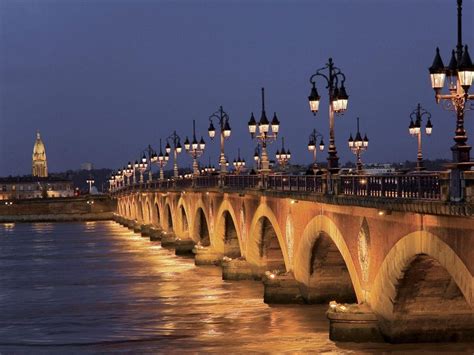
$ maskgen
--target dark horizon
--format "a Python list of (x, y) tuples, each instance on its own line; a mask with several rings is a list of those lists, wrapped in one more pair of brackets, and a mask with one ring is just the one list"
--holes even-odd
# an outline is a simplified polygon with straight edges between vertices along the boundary
[[(322, 1), (315, 3), (308, 1), (232, 1), (225, 4), (215, 1), (192, 2), (188, 1), (67, 1), (21, 1), (5, 0), (0, 3), (0, 176), (26, 174), (31, 172), (31, 156), (36, 130), (40, 130), (46, 149), (49, 170), (53, 172), (79, 169), (81, 163), (92, 162), (96, 168), (117, 168), (138, 157), (148, 143), (157, 148), (160, 137), (165, 139), (175, 128), (183, 139), (192, 134), (192, 119), (196, 119), (198, 135), (204, 135), (207, 145), (201, 164), (207, 165), (209, 154), (217, 167), (219, 143), (207, 138), (208, 118), (221, 104), (231, 117), (232, 134), (225, 146), (230, 162), (237, 156), (237, 147), (250, 165), (256, 141), (251, 141), (246, 128), (252, 110), (258, 120), (260, 113), (260, 87), (266, 87), (267, 116), (276, 111), (281, 123), (280, 131), (292, 153), (292, 163), (309, 164), (312, 158), (306, 147), (310, 131), (315, 128), (322, 132), (328, 142), (327, 94), (320, 82), (321, 108), (315, 119), (309, 110), (307, 100), (310, 89), (309, 77), (331, 57), (347, 76), (346, 87), (350, 98), (347, 113), (336, 118), (336, 143), (341, 165), (355, 159), (347, 146), (347, 138), (356, 131), (356, 117), (361, 117), (361, 133), (367, 133), (370, 140), (369, 150), (362, 156), (365, 163), (416, 160), (416, 140), (408, 134), (409, 115), (419, 101), (432, 114), (433, 134), (430, 138), (423, 137), (423, 152), (426, 159), (450, 159), (455, 125), (454, 115), (436, 104), (429, 80), (428, 70), (438, 45), (445, 64), (456, 42), (456, 1), (446, 1)], [(463, 42), (474, 46), (473, 2), (465, 1), (463, 15)], [(472, 113), (466, 115), (466, 128), (472, 145), (473, 133)], [(192, 164), (189, 156), (183, 152), (179, 158), (181, 168)], [(281, 145), (279, 141), (269, 146), (270, 158)], [(318, 161), (326, 161), (326, 151), (318, 154)]]

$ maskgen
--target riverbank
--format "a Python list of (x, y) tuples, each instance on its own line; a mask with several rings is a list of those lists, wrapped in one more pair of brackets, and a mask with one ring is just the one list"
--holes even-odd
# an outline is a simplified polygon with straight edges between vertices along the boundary
[(85, 221), (92, 221), (109, 220), (113, 218), (113, 214), (116, 208), (116, 202), (108, 196), (103, 195), (99, 196), (86, 196), (67, 198), (35, 199), (33, 200), (17, 200), (0, 202), (0, 223), (40, 222), (62, 222)]

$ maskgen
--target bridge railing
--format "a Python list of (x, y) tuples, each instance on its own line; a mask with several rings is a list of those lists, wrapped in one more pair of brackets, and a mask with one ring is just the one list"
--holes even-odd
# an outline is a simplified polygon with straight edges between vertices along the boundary
[[(200, 176), (194, 177), (194, 183), (194, 187), (203, 188), (210, 188), (219, 186), (219, 176), (217, 175), (212, 175), (208, 176)], [(187, 179), (192, 181), (193, 179)]]
[(267, 189), (273, 190), (284, 191), (312, 192), (319, 193), (323, 193), (324, 180), (321, 175), (307, 175), (303, 176), (293, 175), (271, 175), (267, 177), (266, 184)]
[(327, 175), (236, 175), (228, 174), (221, 178), (219, 175), (201, 176), (190, 178), (170, 179), (145, 183), (138, 183), (122, 187), (116, 191), (125, 192), (149, 188), (154, 189), (210, 188), (221, 187), (233, 189), (263, 189), (279, 191), (302, 192), (321, 194), (327, 193), (327, 184), (332, 184), (335, 188), (335, 194), (339, 195), (384, 198), (421, 199), (427, 199), (432, 200), (441, 199), (441, 192), (440, 173), (421, 173), (419, 174), (395, 175), (335, 175), (332, 181), (327, 181)]
[(253, 189), (258, 188), (261, 184), (261, 177), (257, 175), (226, 175), (224, 178), (224, 186), (228, 188), (232, 188), (241, 189), (246, 188)]
[(343, 195), (393, 198), (420, 199), (440, 199), (441, 195), (441, 187), (439, 174), (434, 173), (430, 174), (396, 175), (365, 176), (363, 175), (355, 175), (341, 176), (341, 191)]

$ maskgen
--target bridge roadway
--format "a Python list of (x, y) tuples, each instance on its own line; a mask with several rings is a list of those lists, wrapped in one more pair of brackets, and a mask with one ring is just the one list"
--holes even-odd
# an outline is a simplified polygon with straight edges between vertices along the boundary
[(264, 180), (257, 176), (226, 176), (224, 180), (214, 176), (130, 185), (117, 188), (112, 194), (117, 200), (116, 220), (154, 239), (161, 239), (162, 245), (176, 248), (176, 254), (194, 252), (196, 265), (213, 264), (222, 266), (224, 280), (261, 279), (264, 284), (264, 300), (268, 303), (329, 303), (330, 338), (339, 341), (379, 341), (402, 342), (437, 341), (462, 341), (474, 339), (474, 212), (472, 184), (474, 175), (466, 174), (464, 203), (448, 203), (449, 181), (441, 173), (393, 177), (342, 176), (329, 180), (324, 176), (267, 176)]

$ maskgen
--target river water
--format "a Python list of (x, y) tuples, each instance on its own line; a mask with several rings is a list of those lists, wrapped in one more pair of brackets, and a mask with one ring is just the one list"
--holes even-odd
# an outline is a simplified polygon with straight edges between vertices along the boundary
[(326, 306), (268, 306), (262, 302), (263, 288), (259, 282), (249, 281), (230, 282), (221, 280), (220, 267), (195, 267), (192, 258), (176, 257), (172, 251), (161, 248), (159, 242), (152, 242), (113, 222), (87, 222), (81, 223), (0, 224), (0, 353), (69, 353), (73, 352), (112, 353), (228, 352), (339, 352), (346, 353), (377, 352), (413, 353), (439, 351), (454, 353), (474, 353), (474, 344), (408, 344), (402, 345), (376, 344), (334, 343), (328, 339), (328, 322), (325, 316)]

